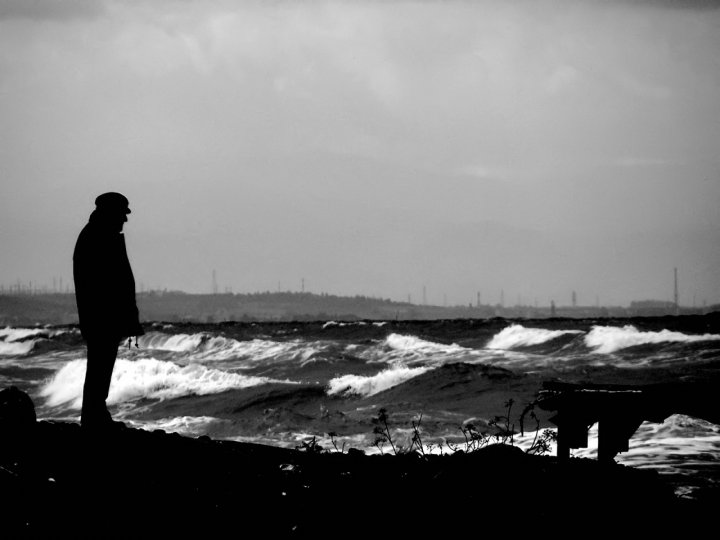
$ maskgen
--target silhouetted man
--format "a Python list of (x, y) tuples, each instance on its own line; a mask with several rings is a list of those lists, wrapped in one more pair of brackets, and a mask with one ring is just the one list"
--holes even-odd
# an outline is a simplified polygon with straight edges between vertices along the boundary
[(135, 294), (135, 282), (127, 255), (122, 229), (130, 212), (128, 200), (122, 194), (111, 192), (98, 196), (95, 201), (96, 208), (78, 237), (73, 257), (73, 272), (81, 333), (87, 344), (87, 369), (83, 392), (81, 423), (83, 427), (102, 429), (122, 425), (113, 422), (106, 405), (112, 373), (120, 343), (125, 337), (143, 335), (143, 330), (139, 323)]

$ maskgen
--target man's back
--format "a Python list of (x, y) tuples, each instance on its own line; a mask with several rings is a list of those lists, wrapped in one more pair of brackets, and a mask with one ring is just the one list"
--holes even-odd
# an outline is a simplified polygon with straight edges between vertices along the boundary
[(105, 193), (96, 199), (96, 208), (87, 224), (78, 236), (73, 256), (73, 273), (81, 332), (87, 343), (87, 368), (83, 392), (82, 423), (83, 427), (104, 429), (115, 426), (106, 404), (120, 339), (124, 337), (141, 335), (143, 331), (139, 321), (135, 297), (135, 282), (127, 256), (122, 228), (130, 212), (127, 199), (119, 193)]
[(139, 323), (135, 297), (135, 282), (127, 255), (123, 234), (112, 230), (99, 221), (91, 219), (78, 236), (73, 257), (73, 271), (80, 324), (83, 334), (113, 334), (119, 337), (123, 336), (136, 335), (136, 330)]

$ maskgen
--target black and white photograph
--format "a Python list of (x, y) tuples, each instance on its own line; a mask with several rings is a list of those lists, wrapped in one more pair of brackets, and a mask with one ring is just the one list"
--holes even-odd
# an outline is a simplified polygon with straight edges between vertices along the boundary
[(720, 499), (720, 0), (0, 0), (0, 501), (0, 535), (7, 538), (139, 538), (476, 537), (711, 535)]

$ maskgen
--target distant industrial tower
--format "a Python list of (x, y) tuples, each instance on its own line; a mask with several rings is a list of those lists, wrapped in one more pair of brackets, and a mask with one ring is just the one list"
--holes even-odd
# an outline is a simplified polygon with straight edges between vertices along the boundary
[(216, 271), (217, 270), (213, 269), (212, 274), (212, 291), (214, 295), (218, 294), (218, 286), (216, 276)]
[(572, 305), (573, 307), (577, 307), (577, 298), (576, 291), (572, 291)]
[(674, 299), (675, 315), (679, 314), (679, 303), (678, 282), (678, 277), (677, 268), (674, 268)]

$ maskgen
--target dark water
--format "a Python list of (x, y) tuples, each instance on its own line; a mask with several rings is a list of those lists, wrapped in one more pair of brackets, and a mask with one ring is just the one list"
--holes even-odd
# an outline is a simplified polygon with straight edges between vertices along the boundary
[[(387, 409), (392, 436), (399, 445), (409, 445), (413, 422), (420, 423), (423, 442), (442, 452), (464, 441), (460, 427), (470, 422), (483, 427), (495, 416), (505, 414), (507, 400), (514, 399), (511, 420), (534, 397), (544, 381), (646, 384), (663, 382), (719, 380), (720, 338), (716, 316), (623, 320), (547, 320), (529, 321), (487, 320), (279, 323), (192, 325), (148, 324), (137, 348), (122, 347), (114, 372), (108, 403), (114, 416), (136, 427), (293, 447), (313, 437), (326, 448), (348, 446), (374, 451), (373, 421), (381, 407)], [(78, 420), (85, 369), (85, 349), (77, 330), (72, 327), (6, 328), (0, 331), (0, 388), (14, 384), (31, 393), (40, 419)], [(701, 486), (720, 485), (720, 429), (717, 409), (693, 416), (673, 414), (662, 423), (644, 423), (631, 440), (629, 451), (618, 456), (617, 461), (639, 467), (651, 467), (678, 478), (678, 492), (689, 496)], [(530, 432), (515, 439), (520, 446), (529, 444), (536, 429), (548, 427), (547, 414), (539, 410), (540, 425), (525, 426)], [(597, 447), (595, 426), (591, 427), (590, 447), (573, 451), (576, 456), (594, 456)]]

